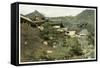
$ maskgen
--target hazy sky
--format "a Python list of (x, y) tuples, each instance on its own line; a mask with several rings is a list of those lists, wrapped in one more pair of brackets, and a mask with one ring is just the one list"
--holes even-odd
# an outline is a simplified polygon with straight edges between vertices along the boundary
[(51, 17), (64, 16), (74, 16), (78, 14), (87, 8), (82, 8), (68, 7), (64, 7), (50, 6), (46, 6), (32, 5), (24, 5), (20, 4), (19, 9), (20, 14), (24, 14), (24, 15), (35, 11), (36, 10), (43, 14), (47, 17)]

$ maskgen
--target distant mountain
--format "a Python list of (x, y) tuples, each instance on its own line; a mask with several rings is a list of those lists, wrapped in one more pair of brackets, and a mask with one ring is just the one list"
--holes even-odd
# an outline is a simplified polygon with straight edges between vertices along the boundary
[(82, 22), (83, 21), (88, 22), (90, 24), (94, 24), (94, 21), (95, 17), (94, 19), (95, 15), (95, 11), (93, 10), (85, 10), (76, 16), (77, 20)]
[(44, 18), (44, 15), (39, 12), (36, 10), (34, 12), (24, 15), (32, 20), (34, 20), (35, 16), (40, 16), (38, 17)]
[(94, 10), (91, 10), (87, 9), (85, 10), (77, 15), (77, 16), (81, 16), (85, 15), (86, 17), (87, 14), (92, 15), (90, 14), (94, 12)]

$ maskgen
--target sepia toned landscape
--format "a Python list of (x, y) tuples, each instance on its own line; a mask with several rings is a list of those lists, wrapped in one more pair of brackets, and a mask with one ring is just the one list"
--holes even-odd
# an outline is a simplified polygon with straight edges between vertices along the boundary
[[(45, 16), (45, 14), (40, 11), (38, 11), (38, 8), (34, 10), (27, 14), (20, 14), (20, 27), (21, 33), (20, 31), (21, 37), (20, 54), (20, 58), (21, 62), (27, 62), (44, 61), (51, 61), (60, 60), (64, 60), (85, 59), (91, 59), (95, 58), (95, 46), (96, 48), (95, 41), (95, 10), (91, 9), (85, 9), (83, 10), (79, 13), (73, 16), (74, 15), (67, 15), (63, 16), (65, 15), (55, 16), (49, 17)], [(56, 11), (54, 10), (53, 10), (51, 11)]]

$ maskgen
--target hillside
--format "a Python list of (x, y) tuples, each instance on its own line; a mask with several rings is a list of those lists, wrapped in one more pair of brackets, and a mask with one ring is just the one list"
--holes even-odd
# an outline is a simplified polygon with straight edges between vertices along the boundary
[[(79, 23), (80, 27), (81, 29), (81, 27), (86, 27), (84, 28), (89, 29), (87, 30), (93, 34), (95, 33), (93, 33), (94, 31), (95, 19), (95, 11), (93, 10), (86, 10), (82, 12), (76, 16), (76, 22)], [(87, 25), (84, 25), (85, 24)], [(84, 26), (82, 26), (82, 25), (83, 25)]]

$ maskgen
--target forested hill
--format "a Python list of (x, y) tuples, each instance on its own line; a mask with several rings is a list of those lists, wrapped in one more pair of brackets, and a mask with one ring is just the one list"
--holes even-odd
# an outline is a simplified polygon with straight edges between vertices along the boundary
[(87, 25), (83, 26), (83, 27), (87, 28), (89, 32), (93, 33), (94, 31), (95, 19), (95, 11), (93, 10), (84, 10), (84, 11), (77, 15), (76, 18), (76, 22), (80, 24), (80, 25), (85, 24)]
[[(78, 18), (76, 19), (83, 20), (87, 20), (93, 22), (95, 14), (94, 16), (94, 12), (96, 11), (92, 10), (85, 10), (76, 16)], [(89, 23), (90, 23), (90, 22), (89, 21)]]

